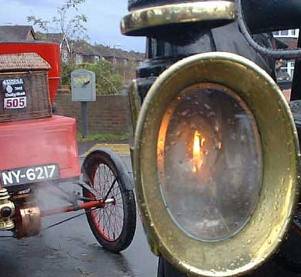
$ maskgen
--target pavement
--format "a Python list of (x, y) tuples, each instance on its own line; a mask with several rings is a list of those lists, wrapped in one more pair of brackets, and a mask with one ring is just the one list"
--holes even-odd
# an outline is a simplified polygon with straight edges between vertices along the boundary
[(111, 150), (121, 156), (129, 156), (130, 154), (129, 144), (111, 144), (101, 143), (97, 143), (87, 149), (87, 145), (84, 146), (83, 144), (80, 148), (85, 149), (85, 151), (83, 155), (83, 157), (87, 155), (90, 151), (94, 151), (96, 149), (103, 148), (107, 148)]
[[(120, 254), (113, 254), (106, 251), (97, 243), (90, 230), (85, 216), (81, 216), (69, 222), (44, 231), (38, 236), (21, 240), (9, 238), (0, 238), (1, 251), (0, 252), (0, 277), (94, 277), (98, 276), (105, 277), (155, 277), (157, 268), (157, 259), (150, 251), (138, 216), (136, 233), (132, 243), (129, 248)], [(256, 272), (248, 275), (254, 277), (296, 277), (301, 275), (288, 271), (281, 266), (274, 259), (266, 264)], [(130, 162), (128, 145), (110, 145), (90, 143), (84, 143), (79, 146), (79, 151), (82, 159), (91, 148), (106, 147), (110, 148), (119, 154), (127, 166), (130, 173), (132, 171)], [(63, 201), (55, 196), (56, 191), (51, 186), (41, 188), (37, 194), (41, 209), (56, 207), (67, 204)], [(301, 246), (301, 240), (299, 236), (292, 236), (293, 239), (285, 246), (287, 253), (292, 253), (294, 257), (299, 256), (301, 252), (298, 246)], [(43, 227), (47, 227), (51, 224), (71, 216), (64, 214), (48, 218), (43, 221)], [(62, 188), (70, 192), (79, 190), (74, 184), (65, 184)]]

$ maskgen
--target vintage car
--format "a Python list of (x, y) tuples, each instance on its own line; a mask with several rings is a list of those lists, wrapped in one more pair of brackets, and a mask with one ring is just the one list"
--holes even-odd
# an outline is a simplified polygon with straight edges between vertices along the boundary
[[(151, 249), (159, 258), (158, 276), (172, 277), (183, 276), (239, 276), (247, 274), (260, 267), (270, 258), (275, 256), (292, 229), (300, 231), (299, 193), (300, 181), (300, 156), (297, 130), (300, 126), (300, 114), (301, 86), (300, 49), (276, 50), (272, 31), (300, 28), (301, 21), (301, 1), (277, 0), (186, 0), (129, 0), (129, 13), (121, 20), (121, 32), (126, 35), (146, 37), (146, 59), (137, 71), (137, 79), (133, 81), (129, 94), (132, 112), (134, 142), (131, 146), (137, 195), (144, 227)], [(275, 61), (280, 59), (297, 59), (291, 95), (294, 116), (275, 79)], [(287, 253), (280, 259), (300, 270), (300, 264)]]
[[(12, 232), (12, 236), (19, 239), (36, 235), (46, 228), (53, 227), (79, 216), (86, 214), (91, 229), (98, 242), (105, 248), (113, 252), (119, 252), (128, 247), (134, 236), (136, 224), (136, 208), (132, 182), (127, 170), (119, 157), (111, 151), (104, 149), (97, 149), (92, 151), (85, 157), (81, 166), (78, 153), (76, 135), (77, 131), (75, 119), (53, 114), (53, 106), (60, 81), (60, 49), (58, 44), (46, 42), (2, 42), (0, 46), (0, 151), (1, 155), (0, 164), (0, 230)], [(57, 195), (69, 203), (65, 206), (44, 210), (39, 207), (35, 193), (37, 188), (51, 186)], [(80, 210), (84, 211), (68, 219), (43, 228), (41, 222), (42, 218), (60, 213), (66, 213)], [(74, 193), (67, 188), (76, 183), (83, 193)]]

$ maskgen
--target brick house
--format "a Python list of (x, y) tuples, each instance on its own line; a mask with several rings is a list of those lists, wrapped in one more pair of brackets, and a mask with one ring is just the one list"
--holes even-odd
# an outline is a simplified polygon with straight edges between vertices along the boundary
[[(284, 93), (284, 94), (288, 101), (289, 101), (291, 92), (292, 80), (294, 74), (295, 60), (281, 60), (276, 62), (276, 72), (278, 84)], [(284, 47), (276, 47), (279, 48), (293, 49), (297, 48), (298, 43), (299, 31), (298, 29), (294, 29), (290, 30), (283, 30), (276, 32), (273, 33), (274, 37), (284, 45)]]
[(103, 59), (102, 55), (97, 50), (96, 48), (87, 42), (85, 41), (76, 41), (78, 42), (74, 42), (72, 46), (72, 51), (73, 59), (76, 64), (91, 63), (96, 63)]
[(7, 42), (26, 41), (32, 41), (36, 40), (36, 36), (33, 27), (28, 25), (10, 25), (6, 26), (0, 26), (0, 41)]
[[(299, 31), (298, 29), (295, 29), (291, 30), (284, 30), (276, 32), (273, 33), (274, 37), (276, 38), (285, 44), (289, 50), (290, 49), (297, 48), (298, 37), (299, 35)], [(295, 61), (293, 60), (289, 60), (291, 61), (284, 61), (282, 66), (281, 69), (287, 72), (290, 77), (292, 78), (293, 76)]]
[(88, 63), (96, 63), (101, 60), (106, 60), (110, 62), (114, 65), (126, 65), (130, 63), (135, 63), (136, 65), (143, 61), (144, 57), (143, 53), (139, 53), (132, 51), (129, 52), (121, 49), (112, 48), (101, 44), (92, 45), (86, 41), (83, 40), (79, 41), (68, 41), (62, 33), (37, 33), (36, 36), (39, 40), (44, 40), (54, 42), (60, 44), (61, 51), (62, 61), (66, 63), (72, 61), (77, 64)]

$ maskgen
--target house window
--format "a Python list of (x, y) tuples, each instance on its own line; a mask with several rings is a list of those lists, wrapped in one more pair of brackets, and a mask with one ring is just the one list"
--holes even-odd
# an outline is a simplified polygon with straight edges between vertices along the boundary
[(290, 76), (292, 79), (294, 72), (294, 66), (295, 62), (292, 60), (290, 61), (284, 61), (284, 63), (282, 67), (281, 68), (281, 69), (286, 71)]
[(274, 34), (274, 37), (283, 37), (298, 38), (299, 34), (299, 29), (293, 29), (289, 30), (283, 30), (272, 33)]
[(296, 29), (292, 30), (289, 31), (291, 31), (291, 35), (294, 37), (298, 36), (298, 30)]

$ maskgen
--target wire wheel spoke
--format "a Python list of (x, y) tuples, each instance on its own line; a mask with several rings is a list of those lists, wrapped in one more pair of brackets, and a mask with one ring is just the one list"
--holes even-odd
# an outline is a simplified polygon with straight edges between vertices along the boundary
[(87, 177), (87, 182), (93, 189), (94, 195), (87, 189), (83, 188), (83, 195), (89, 202), (89, 199), (102, 199), (104, 204), (101, 208), (87, 209), (86, 214), (91, 231), (101, 246), (114, 253), (118, 253), (128, 247), (132, 241), (135, 233), (136, 225), (136, 210), (135, 197), (133, 192), (131, 180), (126, 167), (120, 158), (115, 154), (109, 150), (103, 149), (98, 149), (88, 154), (84, 161), (82, 168), (85, 177)]
[(93, 181), (93, 185), (99, 194), (99, 196), (105, 200), (108, 199), (113, 199), (115, 202), (107, 204), (104, 208), (97, 209), (91, 212), (92, 220), (93, 218), (94, 223), (101, 232), (105, 239), (109, 241), (114, 241), (118, 239), (122, 232), (123, 228), (124, 215), (123, 208), (123, 200), (122, 195), (119, 184), (117, 178), (114, 173), (109, 167), (108, 165), (100, 163), (95, 172)]

